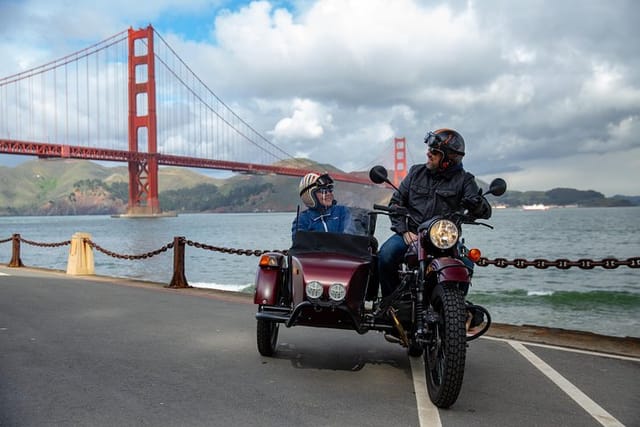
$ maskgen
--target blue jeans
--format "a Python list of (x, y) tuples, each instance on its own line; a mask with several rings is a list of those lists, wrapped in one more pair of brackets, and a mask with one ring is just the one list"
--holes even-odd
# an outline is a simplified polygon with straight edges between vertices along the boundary
[(399, 280), (398, 271), (399, 267), (409, 246), (404, 243), (403, 237), (398, 234), (394, 234), (383, 244), (378, 253), (378, 263), (379, 279), (383, 297), (388, 295), (399, 286)]

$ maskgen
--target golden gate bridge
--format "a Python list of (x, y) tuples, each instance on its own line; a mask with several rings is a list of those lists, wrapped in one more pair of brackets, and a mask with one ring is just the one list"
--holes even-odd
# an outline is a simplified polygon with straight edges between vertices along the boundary
[[(204, 83), (150, 25), (136, 30), (130, 28), (91, 46), (43, 65), (0, 79), (0, 153), (38, 156), (42, 158), (63, 158), (123, 162), (129, 163), (129, 194), (128, 215), (152, 215), (160, 213), (158, 194), (158, 165), (164, 165), (225, 170), (250, 173), (267, 173), (303, 177), (310, 169), (282, 166), (296, 163), (294, 157), (270, 141), (241, 118)], [(398, 183), (406, 173), (405, 138), (394, 138), (394, 181)], [(362, 174), (331, 172), (333, 178), (340, 181), (368, 184), (368, 178)]]

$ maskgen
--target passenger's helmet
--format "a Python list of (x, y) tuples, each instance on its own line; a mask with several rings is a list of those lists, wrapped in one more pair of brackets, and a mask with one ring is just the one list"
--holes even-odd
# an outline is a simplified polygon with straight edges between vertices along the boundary
[(440, 169), (445, 170), (455, 165), (460, 164), (465, 153), (465, 143), (463, 138), (456, 130), (446, 129), (439, 129), (433, 132), (428, 132), (424, 141), (428, 148), (440, 151), (443, 153), (443, 157), (440, 163)]
[(321, 188), (333, 188), (333, 180), (327, 173), (323, 174), (313, 173), (313, 172), (305, 175), (301, 180), (299, 184), (299, 194), (304, 204), (310, 208), (317, 208), (320, 204), (316, 195), (317, 191)]

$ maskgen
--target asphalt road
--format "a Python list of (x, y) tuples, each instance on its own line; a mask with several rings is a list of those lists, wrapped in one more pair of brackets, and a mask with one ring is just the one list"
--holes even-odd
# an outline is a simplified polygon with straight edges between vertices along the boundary
[(158, 285), (95, 277), (79, 278), (53, 272), (0, 266), (0, 426), (439, 426), (586, 426), (613, 425), (640, 426), (640, 360), (632, 357), (612, 357), (494, 339), (479, 339), (469, 345), (463, 390), (456, 404), (448, 410), (435, 410), (425, 396), (421, 359), (410, 359), (401, 347), (387, 343), (379, 333), (360, 335), (350, 331), (281, 327), (278, 351), (274, 358), (261, 357), (256, 350), (254, 306), (245, 299), (205, 291), (171, 290)]

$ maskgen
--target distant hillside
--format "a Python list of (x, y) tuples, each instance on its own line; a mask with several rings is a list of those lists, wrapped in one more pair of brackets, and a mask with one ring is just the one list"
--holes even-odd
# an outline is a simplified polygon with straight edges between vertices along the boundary
[[(0, 167), (0, 215), (57, 215), (122, 213), (126, 211), (128, 195), (128, 172), (125, 166), (107, 167), (89, 161), (62, 159), (39, 159), (26, 162), (16, 167)], [(161, 208), (166, 211), (189, 212), (245, 212), (268, 211), (294, 211), (300, 202), (298, 195), (299, 178), (265, 174), (238, 174), (224, 180), (217, 179), (183, 168), (161, 167), (159, 171), (159, 195)], [(497, 200), (490, 197), (490, 201), (511, 206), (540, 203), (550, 205), (609, 206), (629, 206), (639, 204), (640, 197), (622, 196), (607, 198), (599, 192), (560, 188), (547, 191), (532, 191), (522, 192), (511, 190)], [(340, 204), (369, 208), (375, 203), (387, 203), (392, 191), (382, 186), (336, 182), (336, 198)], [(279, 163), (280, 166), (303, 168), (319, 171), (343, 172), (328, 164), (318, 164), (308, 160), (299, 159)], [(479, 180), (480, 187), (486, 188), (487, 184)], [(357, 173), (366, 176), (366, 172)]]
[(628, 196), (616, 196), (611, 198), (607, 198), (601, 193), (591, 190), (586, 191), (566, 188), (556, 188), (548, 191), (528, 191), (524, 192), (516, 191), (507, 191), (497, 202), (513, 207), (524, 205), (540, 204), (558, 206), (565, 206), (598, 207), (621, 207), (637, 205), (636, 198)]
[[(68, 159), (38, 159), (23, 163), (15, 167), (0, 167), (0, 215), (48, 215), (71, 214), (103, 214), (120, 213), (126, 210), (128, 194), (128, 170), (124, 166), (106, 167), (94, 162)], [(205, 183), (216, 185), (222, 181), (182, 168), (161, 168), (159, 175), (159, 191), (192, 187), (198, 184)]]

